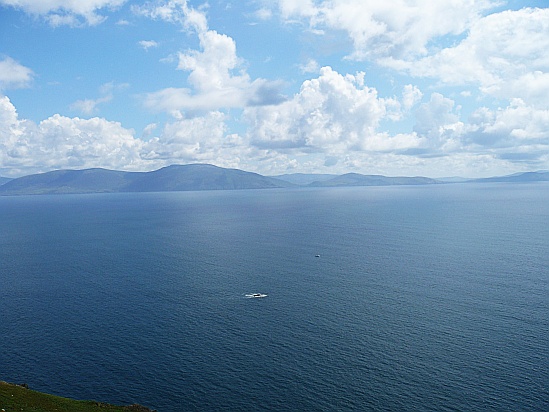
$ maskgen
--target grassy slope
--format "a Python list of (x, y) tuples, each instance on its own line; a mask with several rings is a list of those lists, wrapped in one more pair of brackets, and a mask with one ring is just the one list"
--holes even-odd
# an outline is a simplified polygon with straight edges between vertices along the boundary
[(42, 393), (27, 389), (21, 386), (11, 384), (4, 382), (0, 382), (0, 410), (5, 412), (18, 411), (43, 412), (51, 412), (55, 411), (62, 412), (95, 412), (99, 411), (104, 412), (140, 412), (151, 411), (148, 409), (137, 405), (127, 406), (118, 406), (110, 405), (93, 401), (78, 401)]

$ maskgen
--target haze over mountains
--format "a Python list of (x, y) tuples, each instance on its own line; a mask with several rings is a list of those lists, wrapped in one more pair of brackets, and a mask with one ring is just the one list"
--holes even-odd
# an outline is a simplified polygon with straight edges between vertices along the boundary
[[(290, 174), (271, 177), (235, 169), (228, 169), (206, 164), (191, 164), (187, 165), (173, 165), (149, 172), (127, 172), (96, 168), (81, 170), (59, 170), (12, 179), (0, 177), (0, 195), (54, 194), (87, 193), (144, 192), (218, 190), (256, 189), (279, 188), (297, 186), (320, 187), (362, 186), (412, 185), (447, 184), (449, 180), (440, 180), (423, 177), (390, 177), (379, 175), (366, 175), (351, 173), (340, 175), (316, 174)], [(507, 176), (467, 180), (468, 183), (489, 182), (520, 182), (549, 181), (549, 171), (519, 173)]]

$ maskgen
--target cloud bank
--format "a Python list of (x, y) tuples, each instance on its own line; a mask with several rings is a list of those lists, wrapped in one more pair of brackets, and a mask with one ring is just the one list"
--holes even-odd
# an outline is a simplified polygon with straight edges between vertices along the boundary
[[(115, 121), (98, 116), (125, 88), (125, 83), (105, 83), (96, 94), (72, 102), (68, 108), (89, 119), (58, 114), (35, 122), (20, 118), (11, 99), (0, 94), (0, 174), (13, 175), (62, 168), (105, 167), (126, 170), (149, 170), (173, 163), (203, 162), (273, 174), (295, 171), (338, 173), (353, 171), (394, 175), (403, 174), (483, 176), (549, 167), (549, 9), (537, 8), (497, 11), (502, 2), (459, 0), (388, 0), (380, 3), (355, 0), (258, 2), (258, 13), (250, 13), (259, 25), (274, 22), (316, 37), (341, 36), (347, 49), (344, 61), (370, 70), (347, 72), (334, 64), (321, 66), (322, 56), (306, 58), (294, 68), (302, 76), (289, 93), (287, 80), (250, 76), (248, 63), (238, 52), (236, 39), (209, 27), (208, 5), (193, 7), (187, 0), (156, 1), (128, 7), (136, 18), (174, 26), (183, 40), (194, 47), (176, 49), (166, 59), (182, 80), (165, 87), (142, 92), (133, 99), (156, 118), (137, 132)], [(50, 24), (93, 25), (101, 23), (109, 9), (123, 5), (124, 1), (83, 1), (79, 3), (58, 0), (32, 2), (0, 0), (0, 4), (12, 6), (43, 17)], [(0, 93), (31, 87), (37, 76), (34, 70), (5, 55), (0, 62)], [(387, 88), (377, 87), (373, 67), (390, 77), (406, 79)], [(159, 46), (155, 40), (133, 40), (132, 47), (148, 50)]]

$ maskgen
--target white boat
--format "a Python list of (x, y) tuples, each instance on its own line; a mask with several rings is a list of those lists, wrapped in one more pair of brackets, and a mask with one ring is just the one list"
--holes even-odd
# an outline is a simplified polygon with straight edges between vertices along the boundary
[(264, 298), (268, 296), (267, 294), (257, 293), (254, 293), (250, 294), (246, 294), (245, 296), (248, 298)]

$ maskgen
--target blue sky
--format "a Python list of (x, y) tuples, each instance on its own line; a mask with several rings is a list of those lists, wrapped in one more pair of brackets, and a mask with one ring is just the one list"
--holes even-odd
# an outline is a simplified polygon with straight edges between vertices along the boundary
[(482, 177), (549, 168), (549, 10), (545, 1), (432, 0), (271, 0), (213, 1), (163, 0), (143, 1), (121, 0), (0, 0), (0, 175), (13, 177), (56, 169), (101, 167), (129, 171), (153, 170), (170, 164), (209, 163), (271, 175), (286, 173), (338, 173), (355, 172), (367, 174)]

